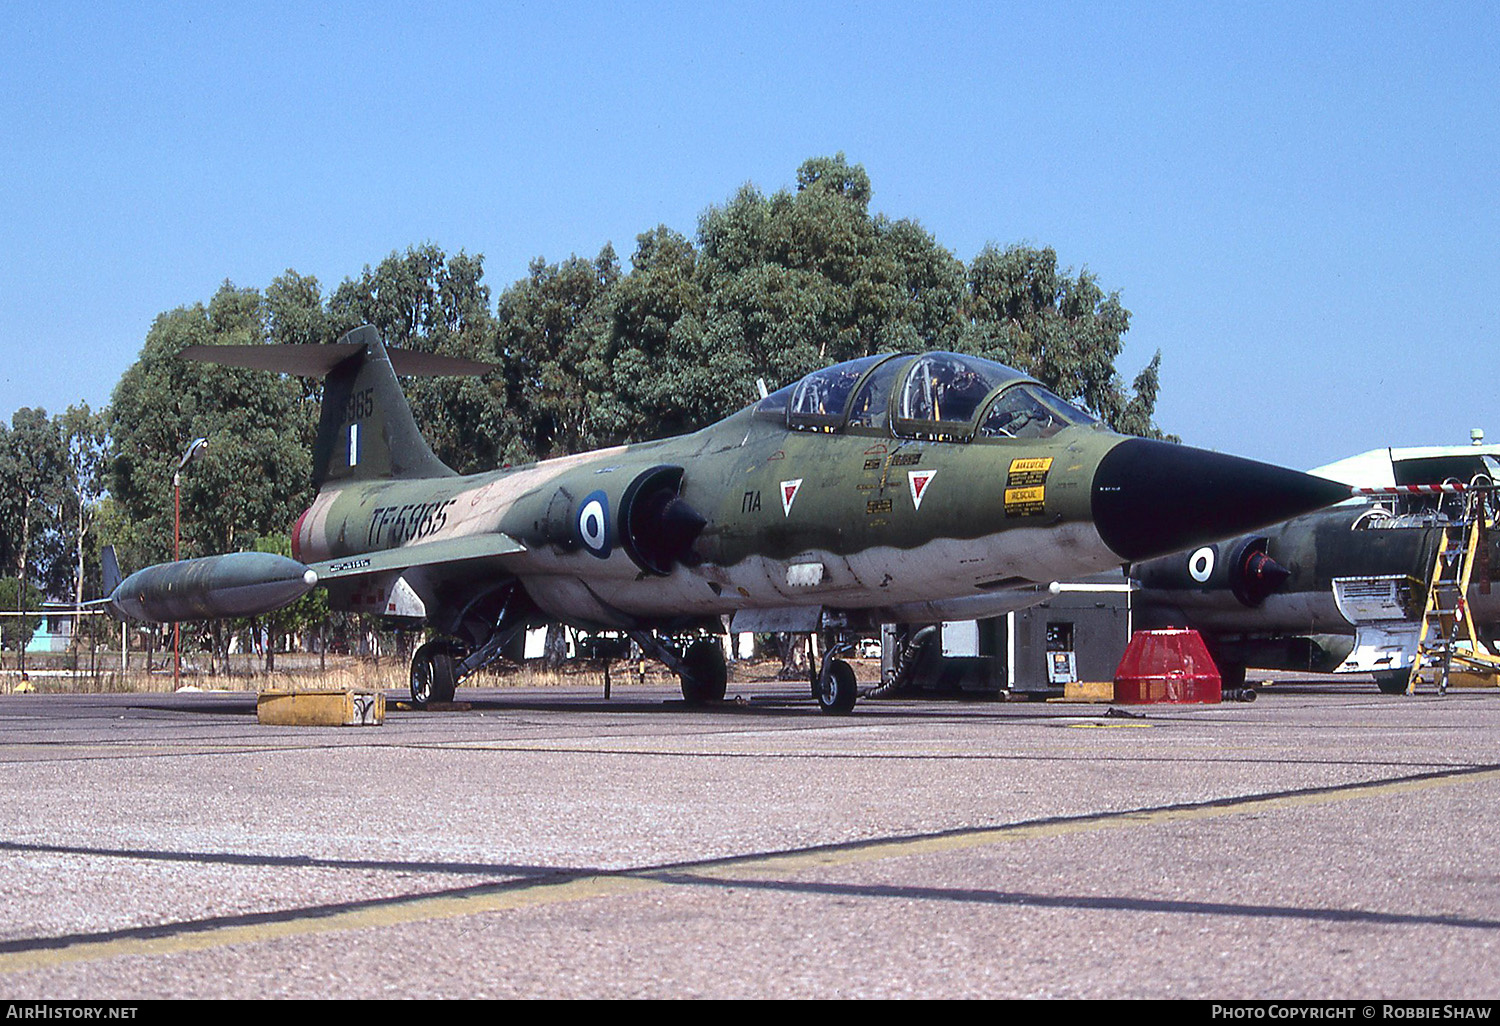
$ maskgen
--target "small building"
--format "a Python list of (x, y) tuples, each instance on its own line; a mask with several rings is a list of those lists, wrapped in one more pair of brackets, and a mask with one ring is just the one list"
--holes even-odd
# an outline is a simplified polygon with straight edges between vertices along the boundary
[(59, 653), (68, 651), (72, 643), (74, 614), (70, 606), (68, 612), (62, 612), (52, 608), (45, 609), (39, 613), (40, 623), (25, 647), (27, 654)]

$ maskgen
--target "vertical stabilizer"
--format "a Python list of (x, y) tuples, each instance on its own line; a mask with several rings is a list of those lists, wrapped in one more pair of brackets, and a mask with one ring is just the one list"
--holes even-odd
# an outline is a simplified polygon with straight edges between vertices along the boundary
[(113, 545), (107, 545), (101, 551), (103, 595), (108, 597), (116, 590), (121, 582), (122, 578), (115, 550)]
[(455, 476), (454, 472), (439, 460), (419, 431), (378, 331), (367, 324), (346, 334), (339, 344), (361, 346), (329, 371), (325, 381), (320, 423), (313, 453), (313, 479), (316, 487), (355, 481)]
[(500, 369), (491, 364), (411, 350), (387, 349), (376, 327), (366, 325), (349, 332), (336, 344), (197, 345), (184, 348), (178, 355), (184, 359), (219, 365), (325, 378), (321, 416), (313, 457), (313, 474), (315, 486), (354, 481), (456, 476), (438, 459), (420, 433), (395, 375), (428, 377), (481, 375)]

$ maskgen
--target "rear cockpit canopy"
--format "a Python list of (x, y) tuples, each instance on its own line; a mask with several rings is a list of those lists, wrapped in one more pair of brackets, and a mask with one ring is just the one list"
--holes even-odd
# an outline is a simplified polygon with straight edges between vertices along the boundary
[(1098, 425), (1097, 419), (1061, 399), (1019, 371), (992, 361), (950, 352), (930, 352), (915, 356), (907, 354), (869, 356), (818, 370), (764, 398), (754, 407), (757, 417), (781, 420), (791, 429), (953, 440), (1021, 438), (1044, 439), (1071, 425)]

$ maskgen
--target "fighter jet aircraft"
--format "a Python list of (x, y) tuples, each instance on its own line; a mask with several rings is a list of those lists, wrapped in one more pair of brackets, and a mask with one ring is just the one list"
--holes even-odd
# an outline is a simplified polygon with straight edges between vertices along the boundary
[[(1318, 469), (1317, 473), (1381, 495), (1313, 512), (1260, 531), (1136, 564), (1128, 572), (1139, 587), (1132, 598), (1136, 628), (1191, 627), (1203, 634), (1228, 689), (1243, 687), (1247, 667), (1373, 674), (1381, 692), (1406, 693), (1417, 646), (1422, 607), (1444, 529), (1464, 516), (1464, 493), (1433, 489), (1488, 485), (1500, 471), (1500, 447), (1473, 445), (1374, 450)], [(1500, 558), (1500, 532), (1489, 532), (1476, 556), (1477, 567), (1466, 604), (1482, 639), (1493, 644), (1500, 628)]]
[(816, 371), (698, 432), (464, 477), (444, 466), (421, 437), (396, 376), (483, 372), (491, 368), (387, 347), (368, 325), (327, 346), (191, 347), (185, 358), (327, 378), (314, 459), (317, 498), (293, 527), (293, 559), (242, 552), (146, 568), (115, 587), (110, 604), (120, 614), (156, 621), (265, 612), (323, 585), (334, 607), (422, 621), (437, 637), (419, 648), (411, 662), (411, 694), (418, 704), (450, 699), (458, 682), (493, 659), (516, 632), (544, 620), (626, 632), (680, 677), (685, 698), (699, 704), (724, 697), (727, 675), (722, 646), (704, 631), (826, 632), (830, 640), (810, 683), (824, 711), (847, 712), (858, 695), (854, 672), (845, 659), (859, 631), (880, 623), (994, 616), (1045, 597), (1036, 587), (1250, 530), (1348, 497), (1347, 487), (1317, 477), (1212, 452), (1116, 434), (1025, 375), (993, 362), (946, 352), (871, 356)]

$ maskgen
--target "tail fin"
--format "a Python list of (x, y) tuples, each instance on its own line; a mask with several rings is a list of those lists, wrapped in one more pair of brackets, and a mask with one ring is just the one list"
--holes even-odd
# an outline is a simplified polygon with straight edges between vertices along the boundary
[(122, 578), (115, 550), (113, 545), (107, 545), (102, 549), (101, 556), (103, 582), (102, 580), (103, 593), (106, 598), (113, 594), (121, 582)]
[(319, 490), (331, 482), (454, 476), (454, 472), (438, 459), (418, 429), (377, 329), (367, 325), (348, 333), (342, 343), (364, 343), (355, 354), (344, 359), (328, 373), (325, 383), (320, 423), (313, 453), (313, 480)]
[(230, 366), (249, 367), (325, 378), (321, 417), (313, 454), (313, 481), (320, 491), (326, 484), (352, 481), (454, 476), (454, 472), (440, 461), (420, 433), (397, 380), (397, 373), (410, 376), (478, 375), (496, 369), (493, 365), (407, 350), (386, 350), (377, 328), (367, 325), (354, 329), (334, 345), (191, 346), (179, 353), (183, 358)]

